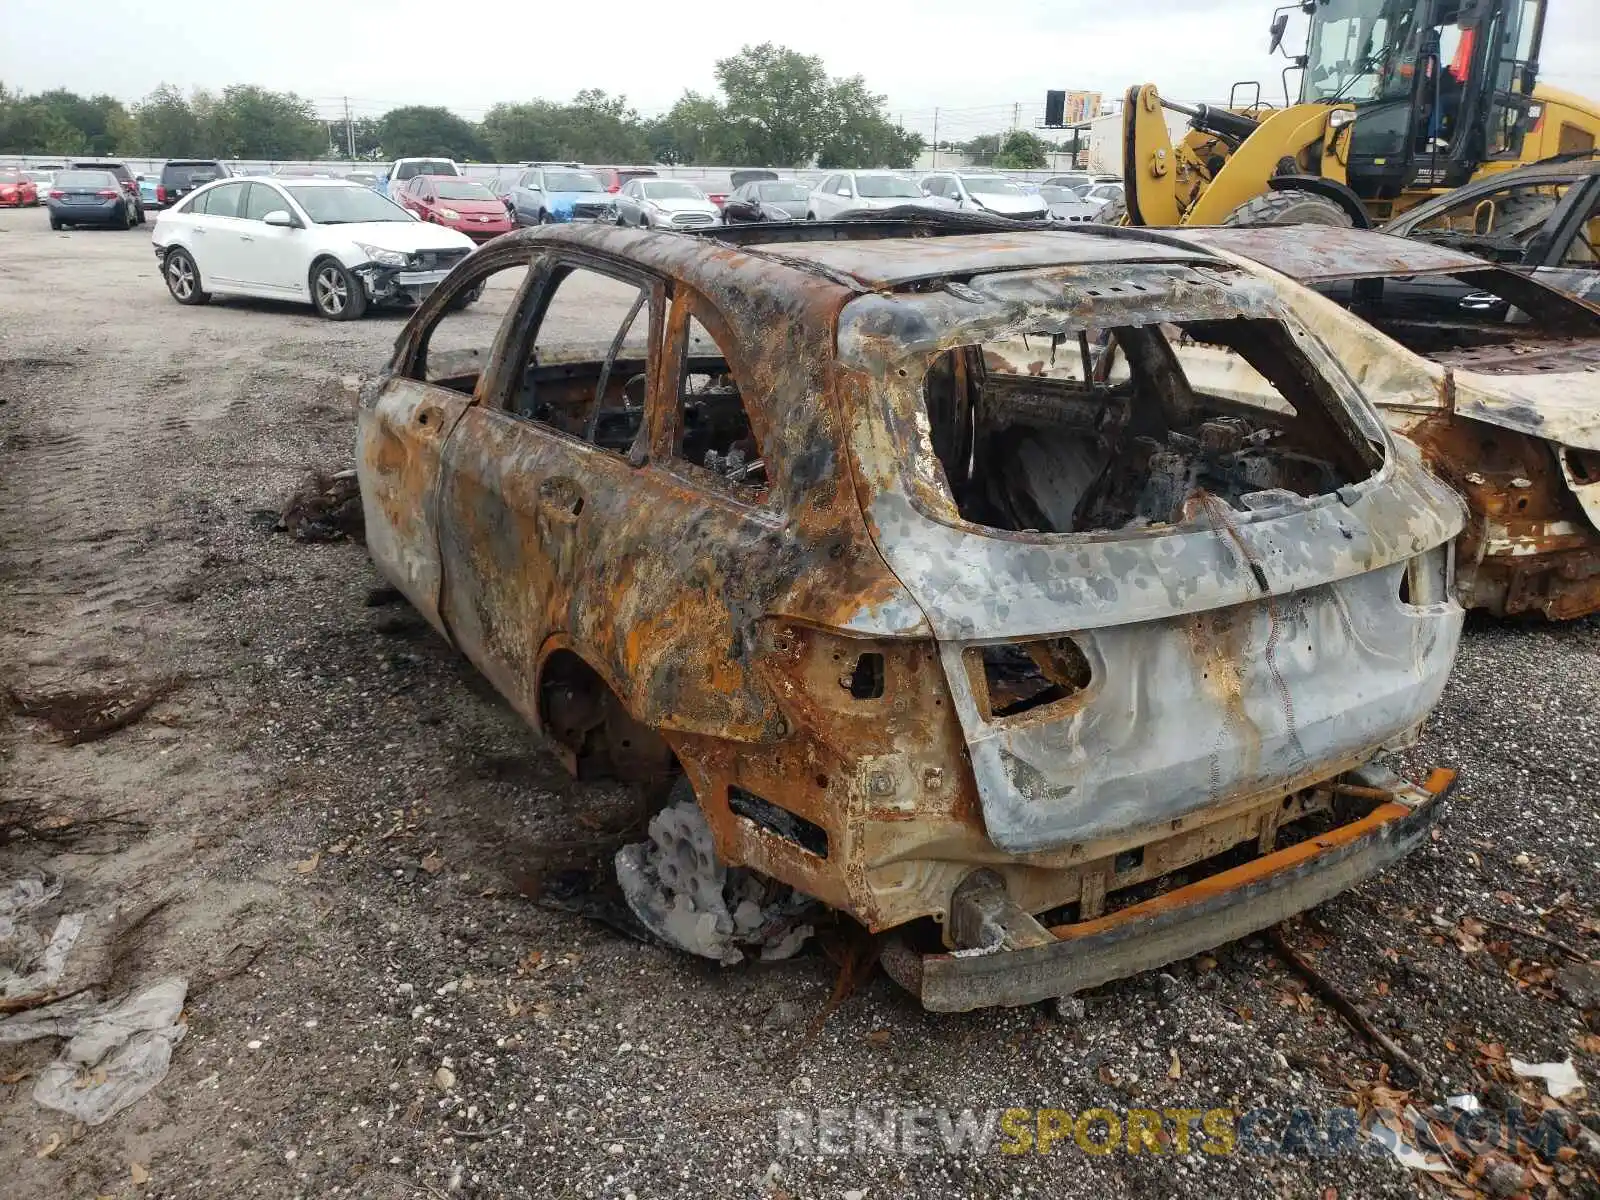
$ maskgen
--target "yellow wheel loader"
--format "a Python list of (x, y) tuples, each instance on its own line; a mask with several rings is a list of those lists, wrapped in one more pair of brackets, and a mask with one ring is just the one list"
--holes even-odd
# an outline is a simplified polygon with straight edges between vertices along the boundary
[[(1149, 84), (1129, 89), (1124, 110), (1123, 141), (1126, 223), (1149, 226), (1319, 223), (1368, 227), (1482, 175), (1557, 156), (1593, 153), (1600, 130), (1600, 105), (1535, 83), (1548, 0), (1307, 0), (1275, 11), (1270, 49), (1280, 51), (1292, 11), (1309, 18), (1306, 48), (1284, 72), (1301, 70), (1300, 101), (1279, 109), (1260, 104), (1260, 85), (1236, 85), (1228, 106), (1184, 105), (1165, 99)], [(1189, 131), (1174, 145), (1165, 112), (1187, 115)], [(1254, 86), (1254, 99), (1244, 104), (1240, 89)]]

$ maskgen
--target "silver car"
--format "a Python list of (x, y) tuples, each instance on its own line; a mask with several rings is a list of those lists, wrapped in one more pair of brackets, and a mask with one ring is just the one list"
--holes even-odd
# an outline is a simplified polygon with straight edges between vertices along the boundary
[(721, 215), (715, 204), (695, 185), (680, 181), (655, 178), (639, 178), (627, 182), (616, 197), (617, 225), (650, 228), (680, 229), (712, 227), (721, 223)]
[(1100, 210), (1102, 204), (1083, 201), (1074, 191), (1066, 187), (1046, 184), (1040, 187), (1040, 197), (1048, 204), (1047, 219), (1053, 222), (1075, 223), (1080, 222), (1092, 222)]
[(812, 220), (832, 220), (844, 213), (865, 210), (894, 208), (909, 205), (929, 206), (927, 198), (914, 181), (894, 173), (882, 171), (845, 171), (830, 175), (809, 194), (806, 217)]
[(1041, 195), (1027, 192), (1019, 183), (1007, 177), (990, 172), (938, 172), (924, 176), (921, 182), (924, 192), (964, 211), (983, 213), (1020, 220), (1045, 220), (1047, 215), (1047, 204)]

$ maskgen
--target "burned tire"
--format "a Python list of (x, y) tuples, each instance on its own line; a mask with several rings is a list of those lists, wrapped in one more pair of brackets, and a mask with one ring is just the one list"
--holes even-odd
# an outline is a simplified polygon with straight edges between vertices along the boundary
[(1230, 226), (1251, 226), (1308, 224), (1352, 228), (1353, 222), (1349, 214), (1334, 201), (1307, 191), (1285, 190), (1264, 193), (1239, 206), (1225, 218), (1223, 224)]

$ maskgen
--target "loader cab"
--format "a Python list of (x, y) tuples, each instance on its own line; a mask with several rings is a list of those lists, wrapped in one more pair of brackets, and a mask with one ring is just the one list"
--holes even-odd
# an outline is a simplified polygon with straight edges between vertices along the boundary
[(1525, 136), (1540, 108), (1532, 97), (1547, 0), (1309, 0), (1302, 6), (1310, 20), (1301, 91), (1302, 102), (1354, 103), (1358, 112), (1349, 153), (1348, 178), (1352, 188), (1364, 201), (1392, 200), (1412, 189), (1452, 188), (1468, 182), (1485, 162), (1520, 162)]

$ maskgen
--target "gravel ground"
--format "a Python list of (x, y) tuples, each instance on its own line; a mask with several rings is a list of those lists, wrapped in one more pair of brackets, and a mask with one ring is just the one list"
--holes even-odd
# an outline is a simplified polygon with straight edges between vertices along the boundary
[[(188, 1031), (160, 1088), (105, 1125), (88, 1130), (32, 1103), (30, 1078), (55, 1052), (51, 1044), (0, 1047), (0, 1137), (18, 1196), (297, 1196), (826, 1197), (976, 1196), (1383, 1197), (1438, 1190), (1381, 1154), (1083, 1154), (1070, 1140), (1051, 1154), (797, 1154), (780, 1143), (780, 1111), (1051, 1108), (1328, 1108), (1371, 1096), (1384, 1062), (1253, 939), (1086, 996), (1081, 1013), (1040, 1008), (942, 1017), (925, 1014), (879, 974), (830, 1005), (838, 970), (822, 952), (777, 965), (721, 969), (627, 939), (604, 925), (530, 901), (554, 861), (550, 841), (593, 833), (628, 797), (567, 779), (480, 679), (402, 606), (367, 604), (379, 582), (358, 544), (303, 545), (271, 530), (272, 514), (309, 471), (351, 465), (350, 377), (375, 372), (404, 319), (393, 313), (333, 326), (294, 306), (237, 302), (182, 309), (166, 297), (144, 232), (49, 232), (43, 211), (0, 214), (0, 602), (0, 672), (18, 693), (181, 680), (143, 720), (103, 741), (68, 748), (21, 714), (0, 723), (0, 880), (40, 867), (67, 879), (61, 906), (93, 910), (102, 990), (112, 995), (169, 972), (189, 979)], [(1456, 766), (1462, 779), (1438, 838), (1398, 868), (1297, 922), (1293, 941), (1439, 1079), (1411, 1095), (1419, 1106), (1459, 1091), (1488, 1092), (1495, 1045), (1527, 1061), (1574, 1058), (1581, 1075), (1600, 1080), (1583, 1017), (1548, 977), (1549, 947), (1510, 935), (1460, 929), (1468, 913), (1534, 929), (1594, 949), (1600, 624), (1509, 625), (1472, 621), (1449, 694), (1411, 763)], [(1532, 1195), (1596, 1195), (1586, 1167), (1564, 1164)], [(506, 295), (492, 291), (472, 317), (488, 328)]]

